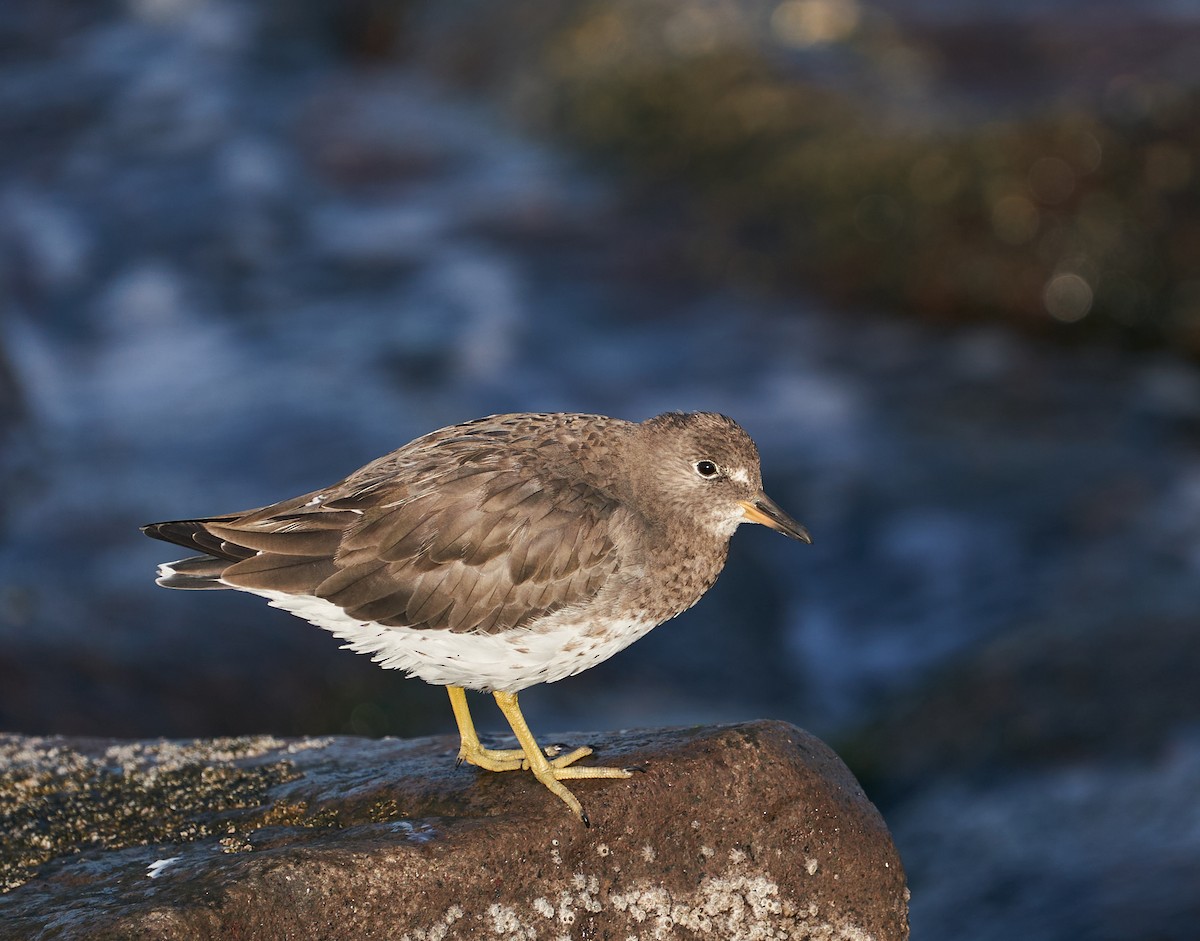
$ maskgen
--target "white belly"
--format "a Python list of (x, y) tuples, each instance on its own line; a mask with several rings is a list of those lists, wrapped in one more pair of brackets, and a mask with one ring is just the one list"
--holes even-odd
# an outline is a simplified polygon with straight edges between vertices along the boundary
[(353, 619), (335, 605), (322, 599), (267, 590), (250, 591), (269, 600), (269, 604), (302, 618), (346, 641), (345, 648), (368, 654), (384, 668), (397, 669), (435, 685), (453, 685), (486, 692), (496, 691), (516, 692), (536, 684), (554, 682), (599, 664), (646, 634), (657, 624), (654, 620), (630, 618), (600, 623), (594, 618), (581, 619), (580, 612), (567, 608), (539, 622), (536, 627), (493, 634), (452, 633), (446, 630), (420, 630)]

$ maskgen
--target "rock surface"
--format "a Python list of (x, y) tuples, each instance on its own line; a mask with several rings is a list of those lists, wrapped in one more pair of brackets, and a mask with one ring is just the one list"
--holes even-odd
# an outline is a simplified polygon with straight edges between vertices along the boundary
[(582, 782), (575, 785), (593, 823), (586, 829), (526, 773), (489, 774), (453, 765), (457, 741), (447, 737), (407, 740), (246, 738), (189, 743), (0, 737), (0, 822), (4, 831), (0, 916), (7, 939), (387, 938), (391, 939), (528, 938), (907, 939), (905, 873), (882, 820), (837, 756), (813, 736), (782, 722), (758, 722), (730, 726), (589, 735), (603, 762), (645, 767), (628, 782)]

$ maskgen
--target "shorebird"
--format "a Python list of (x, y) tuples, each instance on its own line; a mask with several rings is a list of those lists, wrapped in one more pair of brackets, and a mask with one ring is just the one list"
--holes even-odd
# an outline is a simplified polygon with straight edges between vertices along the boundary
[[(758, 451), (748, 434), (728, 416), (703, 412), (665, 414), (637, 423), (597, 415), (544, 413), (498, 415), (435, 430), (384, 456), (329, 487), (253, 510), (204, 518), (148, 524), (144, 533), (204, 553), (158, 566), (158, 585), (181, 589), (233, 589), (248, 592), (329, 631), (377, 663), (447, 688), (461, 739), (458, 759), (493, 772), (527, 769), (587, 824), (587, 815), (563, 780), (629, 777), (631, 769), (576, 764), (592, 750), (583, 746), (562, 754), (539, 747), (520, 710), (517, 693), (535, 684), (554, 682), (595, 666), (694, 604), (713, 585), (725, 563), (731, 536), (742, 522), (760, 523), (805, 543), (810, 534), (763, 492)], [(483, 748), (469, 712), (465, 689), (492, 693), (520, 745), (514, 749)]]

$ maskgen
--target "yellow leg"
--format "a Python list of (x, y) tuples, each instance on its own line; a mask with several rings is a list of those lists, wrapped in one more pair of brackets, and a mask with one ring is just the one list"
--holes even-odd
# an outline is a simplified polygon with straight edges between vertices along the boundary
[[(463, 688), (449, 685), (447, 689), (460, 734), (461, 742), (458, 759), (490, 771), (528, 770), (529, 766), (524, 749), (488, 749), (483, 747), (476, 732)], [(547, 763), (555, 767), (564, 768), (583, 757), (591, 754), (592, 750), (586, 746), (576, 749), (565, 755), (556, 757), (559, 748), (552, 746), (545, 749), (545, 757), (552, 760)]]
[[(630, 770), (607, 767), (567, 767), (561, 760), (549, 761), (540, 749), (519, 708), (517, 694), (497, 691), (493, 695), (500, 709), (509, 723), (524, 752), (526, 764), (538, 780), (565, 803), (586, 826), (590, 823), (579, 802), (569, 790), (560, 782), (565, 779), (601, 778), (629, 778), (631, 774)], [(575, 752), (568, 757), (574, 760)]]
[(449, 685), (447, 689), (456, 721), (459, 729), (461, 741), (458, 757), (460, 763), (464, 761), (490, 771), (520, 770), (524, 764), (524, 753), (521, 749), (507, 750), (491, 750), (483, 747), (476, 732), (463, 688)]

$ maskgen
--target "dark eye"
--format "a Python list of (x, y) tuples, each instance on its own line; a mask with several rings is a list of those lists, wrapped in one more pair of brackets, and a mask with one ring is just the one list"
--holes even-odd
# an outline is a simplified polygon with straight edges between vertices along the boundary
[(702, 460), (696, 463), (695, 468), (698, 474), (706, 479), (710, 479), (718, 475), (719, 470), (716, 464), (711, 461), (706, 460)]

